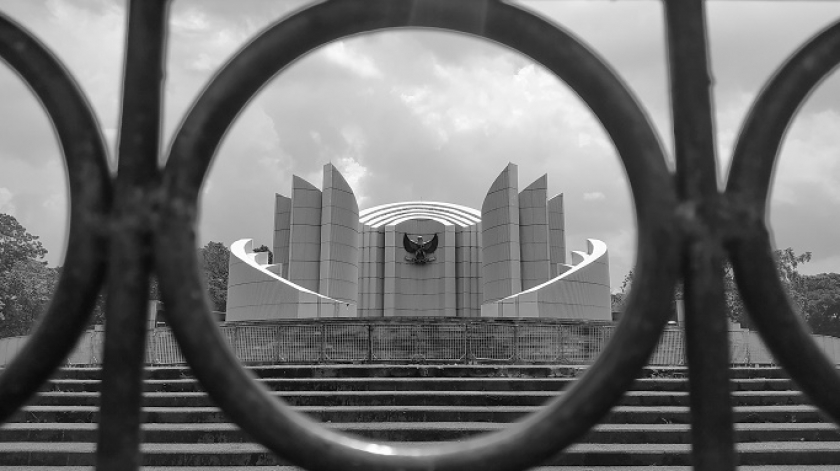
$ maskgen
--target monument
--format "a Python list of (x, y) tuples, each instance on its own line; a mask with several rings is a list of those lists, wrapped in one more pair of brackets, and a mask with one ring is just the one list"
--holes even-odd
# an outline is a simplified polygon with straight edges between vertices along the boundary
[(290, 196), (275, 195), (274, 264), (268, 264), (267, 253), (252, 253), (250, 238), (231, 244), (227, 313), (226, 321), (265, 321), (279, 319), (337, 317), (533, 317), (611, 321), (608, 252), (604, 242), (588, 239), (586, 252), (573, 251), (571, 263), (567, 265), (563, 200), (562, 194), (548, 199), (546, 174), (519, 192), (517, 167), (510, 163), (490, 186), (480, 211), (456, 204), (433, 202), (406, 202), (381, 205), (360, 211), (353, 191), (338, 170), (331, 163), (324, 166), (323, 189), (319, 189), (295, 175)]

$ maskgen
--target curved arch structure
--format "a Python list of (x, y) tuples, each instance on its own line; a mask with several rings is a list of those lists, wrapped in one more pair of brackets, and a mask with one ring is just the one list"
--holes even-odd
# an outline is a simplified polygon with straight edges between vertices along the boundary
[(544, 317), (611, 321), (611, 301), (610, 294), (608, 252), (606, 244), (599, 240), (587, 239), (587, 252), (572, 251), (572, 256), (575, 263), (571, 265), (562, 264), (558, 268), (562, 273), (549, 281), (497, 301), (482, 305), (481, 312), (482, 317)]
[(252, 253), (252, 239), (242, 239), (232, 244), (230, 248), (229, 282), (227, 304), (227, 320), (261, 320), (273, 318), (310, 318), (333, 317), (356, 317), (356, 305), (325, 296), (296, 284), (280, 276), (277, 272), (280, 265), (268, 265), (267, 252)]
[(467, 227), (481, 222), (481, 212), (469, 207), (449, 203), (418, 201), (386, 204), (367, 209), (360, 213), (360, 222), (376, 228), (386, 225), (400, 219), (413, 218), (421, 219), (425, 216), (436, 218), (463, 227)]
[[(324, 166), (324, 190), (294, 176), (291, 198), (275, 195), (274, 265), (268, 265), (264, 255), (249, 254), (250, 242), (240, 241), (232, 247), (227, 316), (228, 321), (333, 316), (385, 317), (418, 316), (461, 317), (500, 316), (611, 320), (609, 277), (606, 246), (600, 241), (590, 241), (588, 253), (574, 252), (575, 265), (566, 265), (562, 194), (550, 199), (547, 195), (548, 183), (545, 174), (519, 192), (516, 164), (508, 164), (490, 187), (480, 210), (452, 203), (417, 201), (384, 204), (360, 211), (350, 185), (331, 163)], [(436, 235), (438, 244), (419, 260), (407, 250), (406, 237), (415, 243), (432, 240)]]

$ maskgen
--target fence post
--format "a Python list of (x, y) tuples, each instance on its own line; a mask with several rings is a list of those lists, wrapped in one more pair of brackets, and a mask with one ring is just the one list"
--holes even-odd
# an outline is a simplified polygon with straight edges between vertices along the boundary
[(367, 325), (367, 342), (368, 350), (367, 359), (368, 363), (373, 363), (373, 330), (375, 324), (371, 323)]
[(460, 320), (463, 326), (462, 337), (464, 348), (464, 352), (462, 360), (464, 364), (469, 364), (469, 351), (468, 342), (469, 338), (468, 331), (468, 322), (465, 320)]
[(511, 360), (512, 364), (518, 364), (520, 359), (519, 344), (519, 336), (520, 326), (518, 321), (515, 321), (514, 324), (513, 335), (512, 348), (513, 352)]
[(413, 323), (409, 325), (412, 327), (410, 332), (411, 336), (411, 351), (410, 355), (411, 361), (423, 360), (424, 362), (427, 358), (426, 354), (428, 351), (421, 352), (423, 346), (420, 341), (420, 333), (421, 329), (420, 324)]
[(155, 341), (156, 327), (152, 327), (147, 333), (146, 344), (146, 356), (147, 364), (151, 365), (155, 363), (156, 353), (156, 343)]
[(745, 346), (746, 344), (745, 353), (745, 364), (749, 365), (751, 362), (751, 345), (750, 330), (745, 330), (747, 331), (742, 331), (742, 335), (745, 339)]
[(281, 345), (281, 340), (282, 336), (281, 335), (282, 325), (277, 325), (275, 332), (275, 343), (276, 347), (275, 354), (275, 363), (280, 363), (281, 361), (280, 357)]
[(472, 324), (471, 322), (465, 321), (465, 345), (466, 351), (465, 360), (466, 364), (475, 364), (474, 354), (472, 350), (472, 336), (474, 334), (470, 332), (470, 327)]
[(91, 347), (90, 351), (91, 359), (91, 364), (100, 364), (101, 362), (99, 357), (100, 347), (100, 331), (97, 331), (95, 327), (91, 335), (91, 341), (90, 345)]
[[(319, 362), (324, 363), (327, 361), (326, 354), (326, 333), (327, 329), (324, 321), (319, 318), (316, 323), (320, 333), (319, 346)], [(318, 315), (320, 316), (320, 311)]]
[(240, 326), (234, 326), (233, 334), (231, 340), (232, 345), (230, 345), (237, 359), (241, 360), (237, 346), (238, 346), (239, 334)]

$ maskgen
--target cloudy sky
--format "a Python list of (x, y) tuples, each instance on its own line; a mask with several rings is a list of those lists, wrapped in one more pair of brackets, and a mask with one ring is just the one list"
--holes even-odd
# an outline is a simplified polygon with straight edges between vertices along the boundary
[[(357, 194), (361, 208), (405, 200), (445, 201), (479, 208), (489, 185), (509, 161), (519, 165), (520, 189), (547, 172), (550, 194), (565, 193), (568, 248), (584, 250), (586, 238), (603, 239), (610, 249), (613, 288), (617, 288), (635, 258), (635, 232), (628, 186), (616, 153), (594, 116), (564, 84), (526, 57), (489, 42), (451, 33), (406, 30), (371, 34), (340, 41), (317, 50), (281, 73), (250, 103), (226, 137), (204, 189), (200, 230), (201, 242), (254, 238), (257, 244), (271, 245), (273, 193), (289, 194), (291, 179), (296, 174), (320, 186), (322, 165), (331, 161), (341, 170)], [(777, 246), (813, 252), (813, 261), (802, 268), (805, 273), (840, 272), (840, 228), (836, 215), (840, 205), (840, 82), (832, 77), (807, 101), (788, 135), (777, 171), (770, 214)], [(748, 107), (769, 75), (799, 44), (840, 17), (840, 2), (720, 2), (708, 4), (721, 182), (725, 175), (733, 142)], [(12, 71), (0, 65), (0, 212), (11, 213), (44, 242), (51, 265), (62, 262), (66, 229), (67, 201), (63, 164), (49, 124), (36, 100)], [(92, 103), (113, 152), (117, 135), (125, 22), (125, 2), (111, 0), (0, 0), (0, 10), (32, 31), (56, 53), (74, 75)], [(670, 153), (671, 143), (662, 12), (660, 2), (563, 1), (541, 0), (524, 4), (570, 29), (614, 67), (643, 105)], [(307, 2), (278, 0), (176, 0), (171, 9), (164, 128), (167, 145), (182, 116), (213, 74), (227, 59), (263, 28)]]

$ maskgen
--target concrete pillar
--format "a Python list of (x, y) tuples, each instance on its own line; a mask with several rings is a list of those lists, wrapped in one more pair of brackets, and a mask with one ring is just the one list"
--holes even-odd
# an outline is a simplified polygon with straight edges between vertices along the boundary
[(508, 164), (491, 186), (482, 205), (482, 229), (483, 303), (493, 302), (522, 290), (519, 221), (518, 184), (518, 173), (516, 165)]

